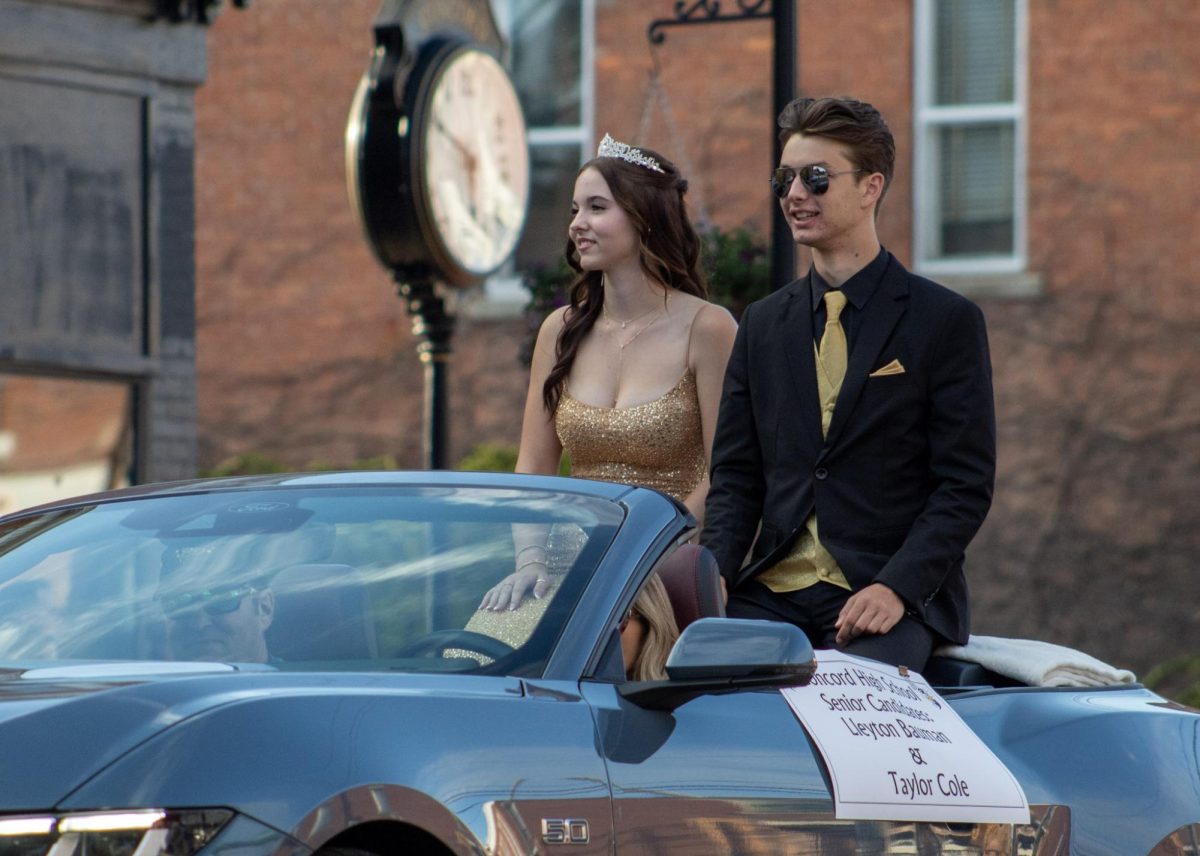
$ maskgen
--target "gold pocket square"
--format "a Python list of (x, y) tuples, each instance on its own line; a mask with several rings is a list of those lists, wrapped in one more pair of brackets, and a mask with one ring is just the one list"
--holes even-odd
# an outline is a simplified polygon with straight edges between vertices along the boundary
[(868, 377), (881, 377), (901, 374), (905, 373), (905, 369), (898, 359), (893, 359), (891, 362), (876, 370), (870, 373)]

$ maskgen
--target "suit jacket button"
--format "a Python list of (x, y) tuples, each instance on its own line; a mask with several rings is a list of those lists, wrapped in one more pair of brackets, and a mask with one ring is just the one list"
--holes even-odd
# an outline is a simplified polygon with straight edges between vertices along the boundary
[(828, 474), (828, 470), (823, 467), (819, 467), (814, 471), (815, 478), (819, 480), (823, 480), (827, 478)]

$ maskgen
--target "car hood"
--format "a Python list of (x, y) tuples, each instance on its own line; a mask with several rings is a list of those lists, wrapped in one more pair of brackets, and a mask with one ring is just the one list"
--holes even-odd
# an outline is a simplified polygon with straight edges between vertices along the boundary
[(139, 744), (185, 718), (230, 701), (251, 687), (235, 691), (226, 681), (237, 670), (225, 664), (168, 663), (107, 663), (0, 670), (0, 756), (6, 760), (0, 768), (0, 805), (7, 811), (48, 810), (98, 771)]
[(252, 667), (246, 672), (225, 664), (167, 663), (107, 663), (37, 669), (0, 669), (0, 791), (0, 805), (5, 813), (46, 811), (70, 802), (70, 796), (107, 768), (158, 735), (219, 708), (260, 699), (296, 695), (312, 697), (331, 693), (371, 691), (386, 683), (388, 691), (422, 695), (435, 693), (457, 683), (454, 677), (416, 674), (332, 673), (279, 672)]

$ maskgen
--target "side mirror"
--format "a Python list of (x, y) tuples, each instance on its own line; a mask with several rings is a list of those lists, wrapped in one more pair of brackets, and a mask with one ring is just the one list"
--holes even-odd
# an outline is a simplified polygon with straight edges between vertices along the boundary
[(803, 686), (810, 681), (816, 667), (812, 646), (803, 631), (788, 623), (744, 619), (704, 618), (694, 622), (686, 628), (673, 648), (666, 665), (668, 680), (627, 683), (618, 688), (621, 695), (637, 706), (658, 710), (671, 710), (700, 695), (732, 692), (743, 689)]

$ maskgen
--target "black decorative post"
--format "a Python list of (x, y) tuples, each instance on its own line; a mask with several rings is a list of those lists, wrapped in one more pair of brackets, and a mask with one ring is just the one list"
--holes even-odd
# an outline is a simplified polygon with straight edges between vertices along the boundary
[[(773, 80), (772, 93), (773, 103), (772, 126), (773, 154), (772, 168), (780, 163), (782, 148), (775, 120), (786, 105), (794, 99), (796, 88), (796, 35), (795, 0), (778, 0), (773, 5)], [(772, 200), (771, 257), (772, 287), (775, 291), (795, 279), (795, 244), (781, 208)]]
[[(772, 96), (773, 112), (770, 119), (770, 130), (773, 146), (772, 170), (778, 163), (781, 152), (775, 120), (781, 110), (796, 96), (796, 0), (736, 0), (737, 12), (721, 14), (721, 0), (675, 0), (675, 17), (652, 20), (648, 30), (648, 38), (652, 44), (661, 44), (665, 39), (665, 28), (674, 26), (730, 22), (771, 18), (773, 23), (774, 49), (773, 55)], [(794, 279), (794, 243), (782, 212), (772, 198), (771, 254), (772, 288), (777, 289)], [(763, 169), (762, 187), (766, 188), (769, 169)]]
[(455, 318), (447, 310), (444, 299), (437, 294), (434, 278), (426, 274), (411, 275), (396, 271), (397, 292), (405, 302), (407, 310), (413, 320), (413, 332), (419, 339), (417, 351), (424, 368), (423, 422), (425, 427), (423, 442), (423, 466), (429, 470), (446, 468), (448, 444), (447, 387), (447, 371), (451, 355)]

